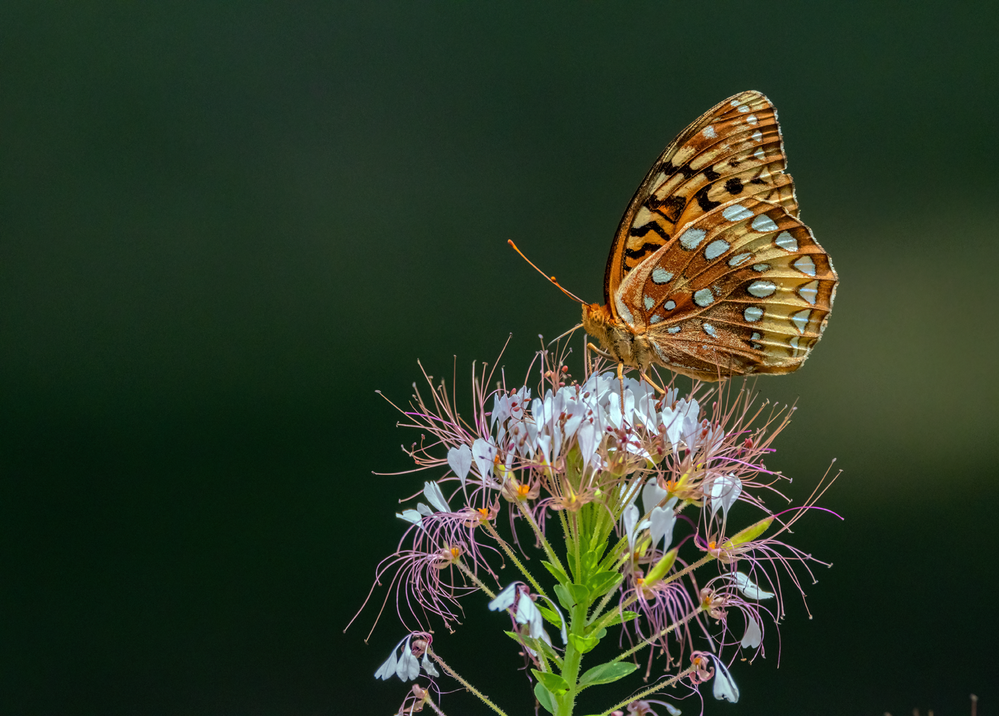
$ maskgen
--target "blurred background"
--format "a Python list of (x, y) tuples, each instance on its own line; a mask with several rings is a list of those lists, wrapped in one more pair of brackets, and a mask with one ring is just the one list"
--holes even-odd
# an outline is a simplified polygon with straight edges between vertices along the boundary
[[(968, 693), (982, 697), (980, 714), (996, 713), (996, 559), (991, 540), (999, 515), (996, 419), (997, 149), (996, 18), (988, 3), (389, 3), (4, 3), (0, 22), (0, 714), (389, 714), (406, 688), (371, 677), (402, 634), (385, 618), (365, 644), (374, 609), (342, 633), (369, 589), (377, 560), (393, 551), (404, 526), (392, 515), (425, 476), (373, 477), (408, 466), (398, 445), (415, 440), (375, 389), (403, 404), (421, 372), (458, 377), (464, 401), (472, 361), (493, 361), (512, 333), (503, 363), (519, 377), (541, 335), (552, 338), (579, 321), (579, 309), (531, 270), (505, 243), (512, 238), (544, 269), (587, 300), (602, 300), (604, 261), (621, 213), (652, 161), (680, 129), (715, 103), (742, 89), (760, 89), (777, 104), (803, 216), (834, 260), (842, 282), (826, 336), (802, 371), (756, 384), (765, 397), (799, 406), (770, 464), (795, 478), (788, 494), (805, 498), (833, 460), (843, 473), (821, 502), (846, 520), (815, 514), (797, 524), (795, 545), (835, 565), (807, 586), (809, 612), (795, 599), (768, 658), (735, 667), (743, 699), (736, 706), (707, 699), (707, 714), (968, 713)], [(533, 708), (523, 682), (505, 675), (520, 662), (472, 598), (468, 628), (438, 640), (515, 715)], [(456, 694), (451, 714), (487, 712)]]

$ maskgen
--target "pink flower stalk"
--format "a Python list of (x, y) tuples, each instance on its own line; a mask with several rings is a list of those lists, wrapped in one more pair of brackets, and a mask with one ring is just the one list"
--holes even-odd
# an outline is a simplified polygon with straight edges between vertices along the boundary
[[(443, 383), (426, 376), (427, 390), (416, 390), (401, 425), (420, 430), (422, 439), (406, 450), (417, 470), (430, 472), (420, 502), (397, 515), (408, 524), (396, 552), (378, 566), (374, 588), (386, 581), (402, 625), (415, 618), (418, 633), (428, 633), (435, 620), (452, 630), (462, 619), (462, 602), (483, 591), (491, 609), (510, 613), (509, 633), (532, 667), (528, 675), (540, 707), (558, 716), (570, 716), (584, 691), (623, 679), (636, 669), (641, 650), (652, 685), (605, 711), (626, 708), (629, 714), (654, 713), (650, 696), (680, 682), (696, 689), (701, 682), (712, 681), (715, 697), (736, 701), (739, 691), (727, 666), (742, 652), (751, 659), (764, 654), (765, 619), (776, 625), (784, 615), (781, 573), (805, 596), (795, 568), (817, 562), (810, 554), (776, 539), (814, 506), (822, 488), (802, 507), (775, 514), (766, 507), (765, 499), (777, 495), (781, 474), (766, 467), (775, 436), (787, 427), (791, 411), (757, 403), (748, 389), (700, 387), (683, 396), (670, 384), (661, 396), (651, 384), (596, 369), (573, 381), (562, 354), (541, 351), (529, 371), (539, 376), (537, 385), (508, 385), (504, 374), (473, 367), (471, 413), (466, 421)], [(610, 661), (583, 669), (588, 654), (613, 628), (628, 647)], [(502, 710), (448, 666), (445, 672), (499, 714)], [(401, 655), (394, 667), (414, 673), (413, 660)], [(420, 691), (420, 706), (432, 704), (428, 691)], [(773, 609), (760, 605), (773, 598)]]

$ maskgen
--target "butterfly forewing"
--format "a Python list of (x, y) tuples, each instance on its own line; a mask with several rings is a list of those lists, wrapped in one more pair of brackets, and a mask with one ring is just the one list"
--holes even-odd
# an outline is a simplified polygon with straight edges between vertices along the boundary
[(634, 196), (617, 231), (605, 274), (605, 300), (610, 301), (617, 287), (627, 274), (652, 253), (667, 243), (684, 227), (715, 207), (736, 197), (757, 196), (781, 205), (795, 217), (798, 213), (791, 177), (784, 173), (786, 163), (775, 110), (767, 98), (757, 92), (744, 92), (718, 104), (685, 129), (657, 160)]
[(684, 130), (656, 161), (632, 200), (615, 237), (605, 275), (606, 306), (584, 306), (584, 324), (618, 362), (643, 369), (657, 362), (675, 371), (706, 380), (751, 373), (787, 373), (799, 367), (824, 330), (835, 295), (837, 277), (828, 256), (800, 219), (791, 176), (785, 172), (786, 161), (775, 109), (768, 99), (758, 92), (743, 92), (715, 106)]

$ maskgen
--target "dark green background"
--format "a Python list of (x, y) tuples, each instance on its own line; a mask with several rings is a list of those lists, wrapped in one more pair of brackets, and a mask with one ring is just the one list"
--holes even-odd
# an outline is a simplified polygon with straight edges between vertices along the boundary
[[(598, 300), (609, 240), (629, 197), (662, 146), (699, 113), (736, 91), (759, 88), (777, 104), (804, 218), (835, 260), (842, 286), (826, 338), (800, 373), (758, 381), (764, 395), (800, 408), (770, 464), (797, 478), (789, 492), (804, 497), (833, 458), (844, 473), (822, 502), (847, 520), (812, 515), (796, 531), (796, 545), (836, 564), (808, 588), (811, 621), (796, 600), (767, 659), (735, 667), (744, 698), (737, 707), (708, 700), (707, 714), (799, 714), (966, 713), (969, 692), (983, 697), (981, 713), (996, 712), (996, 641), (997, 399), (997, 25), (989, 4), (853, 3), (466, 3), (246, 4), (193, 2), (135, 8), (131, 3), (4, 4), (0, 22), (0, 714), (390, 714), (405, 687), (371, 678), (400, 633), (387, 618), (364, 645), (373, 612), (345, 635), (340, 632), (367, 592), (377, 559), (393, 550), (403, 526), (391, 515), (423, 477), (373, 477), (406, 466), (398, 446), (417, 437), (393, 428), (397, 416), (373, 391), (405, 402), (420, 359), (433, 375), (450, 374), (455, 354), (463, 384), (472, 360), (492, 360), (512, 332), (505, 363), (519, 376), (541, 333), (552, 338), (578, 321), (578, 308), (541, 280), (505, 244), (512, 237), (538, 263), (587, 300)], [(512, 650), (474, 597), (469, 628), (437, 643), (518, 715), (531, 709)], [(455, 696), (449, 714), (486, 713)]]

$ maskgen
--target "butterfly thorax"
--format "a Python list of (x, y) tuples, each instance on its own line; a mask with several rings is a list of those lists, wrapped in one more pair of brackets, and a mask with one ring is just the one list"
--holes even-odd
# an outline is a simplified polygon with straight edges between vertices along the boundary
[(631, 327), (613, 315), (607, 305), (591, 304), (583, 304), (582, 323), (587, 333), (598, 340), (601, 348), (617, 362), (644, 372), (655, 360), (651, 345), (645, 335), (636, 333)]

